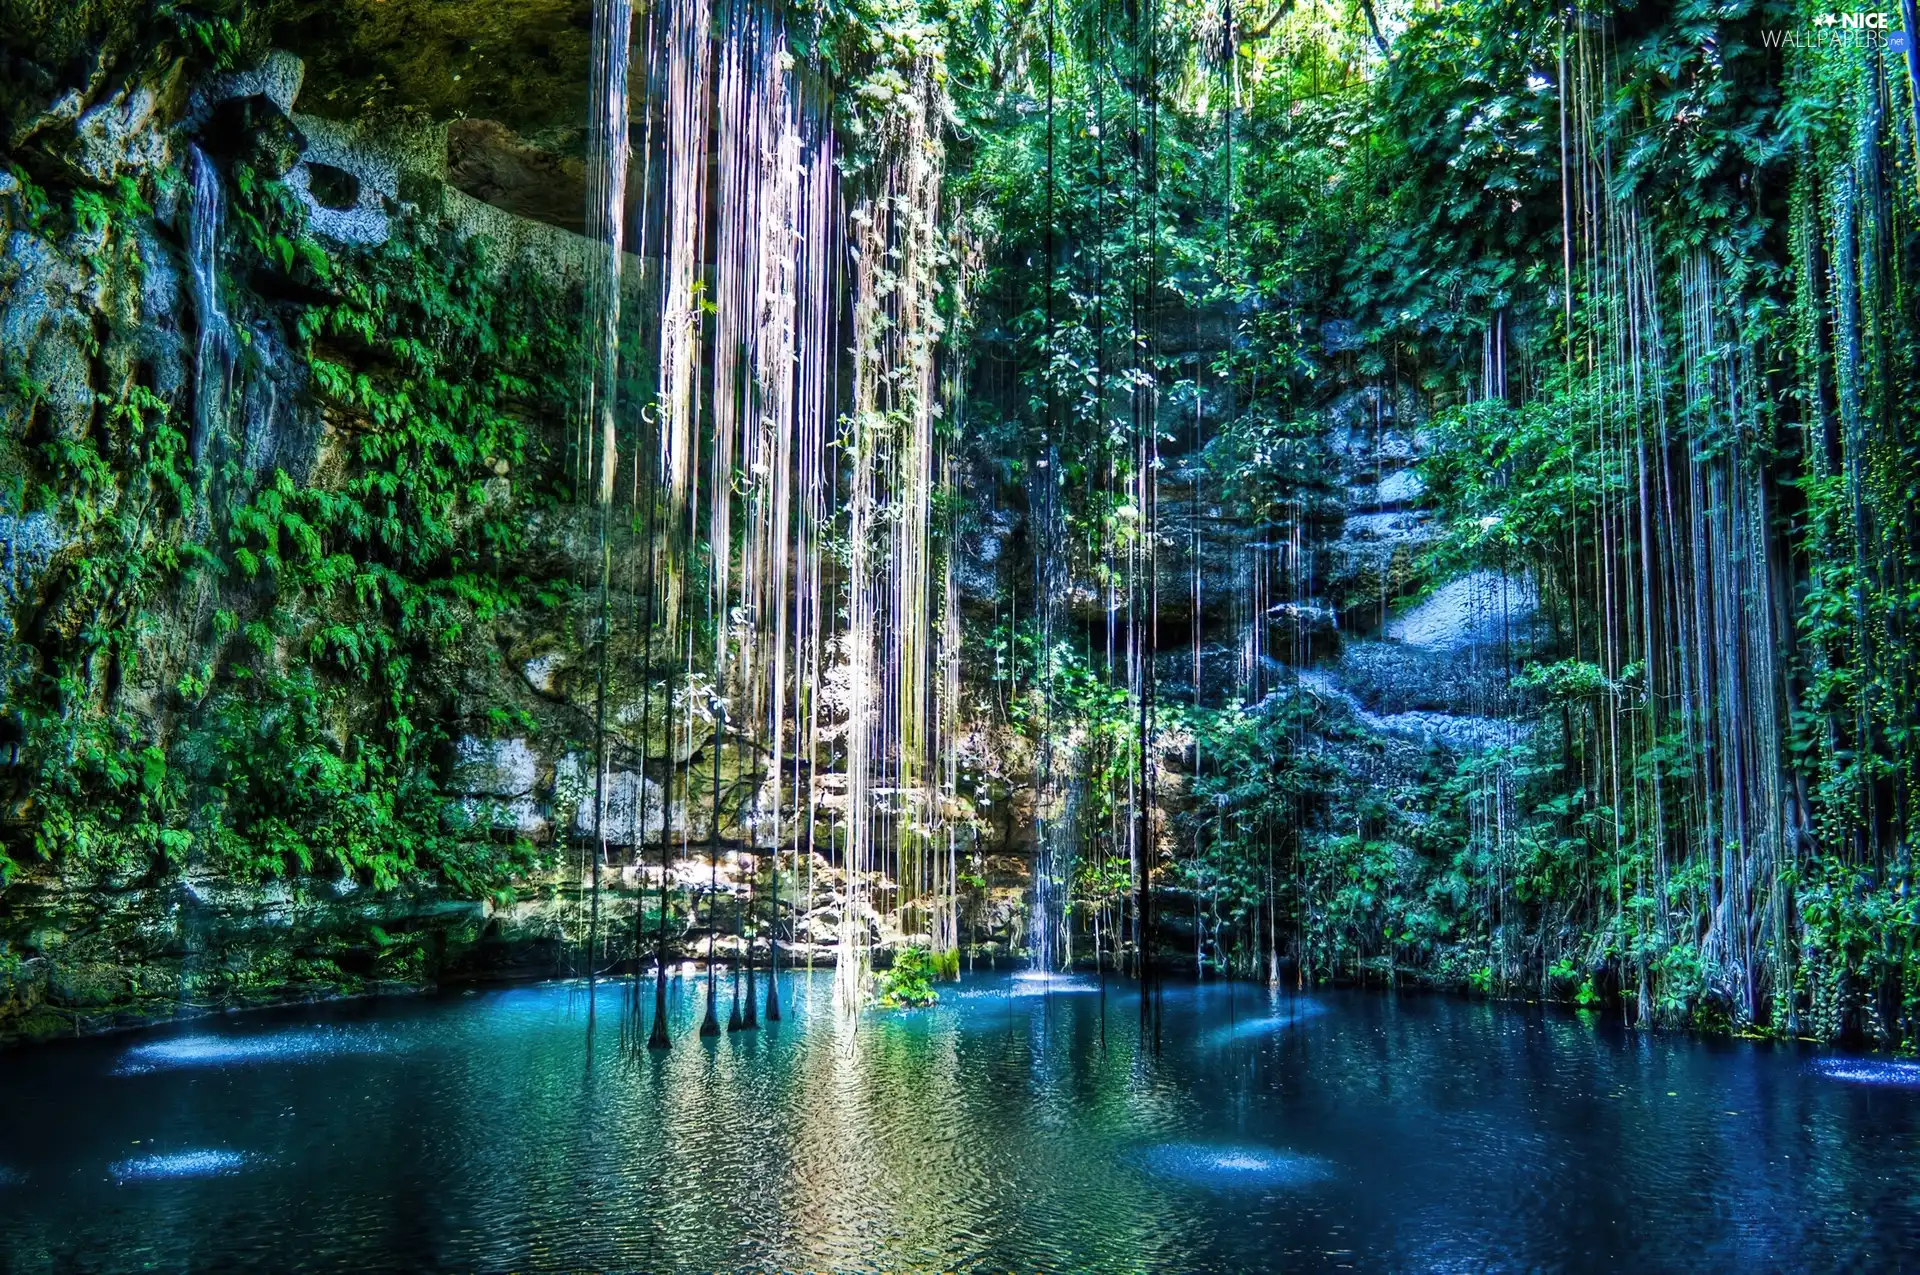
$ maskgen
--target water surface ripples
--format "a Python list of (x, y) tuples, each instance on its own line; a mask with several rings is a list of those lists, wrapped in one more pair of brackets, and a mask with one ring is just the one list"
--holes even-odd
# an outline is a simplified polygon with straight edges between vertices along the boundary
[(935, 1009), (839, 1021), (827, 975), (782, 980), (785, 1022), (703, 1043), (695, 1034), (706, 988), (698, 977), (671, 983), (675, 1047), (665, 1055), (632, 1049), (625, 985), (556, 985), (279, 1012), (0, 1055), (0, 1086), (33, 1097), (0, 1123), (0, 1269), (677, 1269), (1558, 1269), (1887, 1266), (1920, 1245), (1920, 1068), (1888, 1061), (1816, 1057), (1794, 1049), (1630, 1035), (1601, 1020), (1433, 997), (1340, 993), (1302, 997), (1217, 985), (1167, 989), (1158, 1052), (1140, 1042), (1138, 997), (1119, 979), (981, 976), (947, 989)]

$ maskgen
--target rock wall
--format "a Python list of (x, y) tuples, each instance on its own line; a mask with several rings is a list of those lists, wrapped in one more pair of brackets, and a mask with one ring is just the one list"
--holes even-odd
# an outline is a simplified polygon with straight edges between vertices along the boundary
[[(471, 632), (441, 658), (445, 700), (430, 707), (446, 742), (429, 761), (445, 835), (519, 866), (499, 889), (462, 888), (426, 872), (382, 884), (377, 872), (278, 865), (254, 874), (215, 864), (199, 851), (154, 857), (139, 840), (41, 860), (47, 810), (29, 780), (15, 694), (90, 622), (73, 584), (84, 563), (158, 544), (113, 545), (13, 490), (0, 501), (0, 829), (0, 1011), (0, 1044), (285, 1001), (632, 967), (636, 907), (653, 916), (667, 853), (669, 960), (704, 959), (709, 929), (719, 958), (739, 955), (753, 914), (770, 915), (775, 842), (780, 842), (782, 960), (830, 960), (847, 891), (828, 860), (845, 790), (827, 775), (778, 814), (749, 741), (717, 737), (700, 688), (682, 686), (673, 708), (626, 664), (610, 680), (613, 737), (597, 944), (589, 955), (593, 890), (584, 847), (598, 838), (591, 797), (596, 668), (582, 648), (588, 601), (466, 618)], [(151, 17), (135, 7), (77, 15), (72, 42), (95, 56), (84, 75), (49, 53), (42, 86), (9, 81), (7, 132), (24, 168), (0, 173), (0, 469), (35, 476), (62, 439), (102, 447), (111, 415), (136, 391), (181, 415), (200, 410), (195, 378), (210, 368), (206, 336), (223, 295), (232, 325), (233, 504), (277, 481), (338, 492), (354, 474), (361, 439), (381, 426), (313, 380), (300, 325), (330, 297), (253, 254), (281, 250), (228, 220), (211, 262), (193, 258), (192, 154), (202, 151), (231, 185), (241, 165), (296, 199), (306, 234), (343, 260), (412, 232), (487, 240), (490, 280), (530, 271), (560, 290), (577, 284), (593, 250), (576, 232), (583, 195), (578, 137), (566, 127), (585, 90), (585, 47), (565, 12), (516, 2), (448, 9), (406, 3), (350, 6), (350, 34), (300, 18), (278, 29), (319, 61), (276, 47), (221, 70), (165, 29), (151, 49), (137, 47)], [(163, 589), (129, 609), (138, 657), (118, 660), (90, 709), (118, 722), (102, 766), (180, 768), (197, 709), (178, 687), (234, 667), (286, 671), (329, 618), (324, 602), (235, 587), (229, 583)], [(526, 534), (519, 557), (494, 569), (557, 582), (586, 580), (596, 559), (592, 520), (569, 503), (527, 498), (550, 474), (509, 472), (502, 460), (457, 520), (512, 506)], [(976, 960), (1002, 960), (1021, 947), (1025, 862), (994, 839), (1023, 835), (1011, 819), (969, 844), (980, 870), (960, 923)], [(349, 687), (321, 727), (325, 751), (341, 757), (379, 703), (370, 689)], [(426, 52), (445, 37), (465, 64), (532, 67), (529, 80), (468, 86)], [(865, 924), (882, 953), (901, 944), (897, 886), (879, 877)], [(216, 606), (277, 631), (258, 654), (224, 654)], [(723, 786), (718, 828), (711, 801), (687, 799), (687, 772)], [(979, 736), (973, 772), (999, 774), (1004, 747)], [(561, 449), (536, 435), (536, 461), (556, 470)], [(503, 110), (500, 120), (466, 118), (472, 100)], [(816, 854), (795, 853), (809, 809)], [(212, 540), (204, 521), (184, 531), (189, 544)], [(625, 624), (641, 610), (622, 594), (615, 605)], [(638, 650), (640, 635), (622, 628), (613, 639)], [(513, 404), (539, 430), (538, 405)], [(637, 948), (653, 959), (652, 923)], [(39, 54), (18, 46), (16, 71)]]
[[(407, 994), (463, 984), (579, 976), (632, 974), (635, 922), (641, 923), (641, 968), (651, 969), (657, 950), (661, 869), (628, 861), (603, 873), (595, 932), (591, 872), (576, 861), (525, 877), (510, 891), (476, 900), (444, 886), (415, 885), (378, 891), (347, 878), (298, 878), (266, 882), (197, 871), (131, 879), (34, 870), (12, 881), (0, 901), (0, 1045), (112, 1030), (277, 1004), (364, 995)], [(765, 969), (772, 925), (782, 966), (832, 965), (846, 899), (845, 878), (823, 854), (751, 854), (729, 849), (717, 857), (669, 855), (666, 951), (669, 964), (708, 960), (735, 964), (747, 959), (747, 933), (753, 936), (753, 960)], [(969, 893), (960, 917), (966, 964), (985, 968), (1025, 962), (1025, 861), (1009, 856), (986, 865), (1000, 885)], [(882, 965), (914, 939), (898, 930), (894, 884), (878, 875), (868, 885), (863, 919)]]
[(1346, 705), (1368, 728), (1391, 737), (1467, 750), (1514, 742), (1510, 680), (1533, 643), (1538, 595), (1528, 578), (1484, 570), (1435, 575), (1424, 558), (1439, 536), (1417, 469), (1424, 442), (1414, 407), (1378, 389), (1344, 395), (1331, 407), (1329, 441), (1342, 474), (1347, 512), (1338, 537), (1325, 546), (1323, 575), (1339, 640), (1304, 663), (1299, 674), (1309, 689)]
[[(312, 236), (346, 254), (421, 228), (490, 240), (494, 276), (528, 268), (565, 287), (579, 280), (592, 250), (578, 235), (580, 146), (551, 99), (583, 91), (585, 51), (557, 9), (490, 2), (433, 18), (411, 0), (387, 0), (380, 12), (353, 3), (355, 36), (297, 26), (314, 63), (284, 47), (221, 71), (165, 45), (12, 102), (8, 130), (34, 172), (0, 172), (0, 461), (26, 474), (35, 448), (96, 435), (106, 415), (136, 389), (183, 408), (206, 361), (207, 267), (192, 260), (188, 154), (196, 146), (284, 183)], [(543, 975), (584, 968), (591, 898), (581, 846), (601, 839), (593, 814), (591, 750), (598, 670), (579, 638), (594, 618), (580, 595), (555, 606), (465, 616), (432, 725), (445, 739), (431, 765), (444, 833), (489, 854), (524, 846), (525, 863), (497, 893), (346, 870), (236, 875), (187, 859), (81, 868), (15, 855), (23, 870), (0, 886), (0, 1039), (78, 1032), (278, 1000), (418, 988), (452, 980)], [(1341, 492), (1322, 513), (1315, 591), (1245, 616), (1248, 528), (1233, 524), (1198, 451), (1171, 440), (1166, 456), (1158, 675), (1165, 699), (1225, 704), (1245, 686), (1244, 626), (1263, 626), (1271, 666), (1407, 748), (1484, 744), (1531, 604), (1525, 582), (1481, 575), (1449, 581), (1406, 609), (1430, 521), (1414, 466), (1420, 447), (1411, 404), (1372, 388), (1345, 392), (1325, 409)], [(825, 772), (776, 804), (751, 741), (717, 735), (699, 686), (682, 685), (672, 705), (634, 660), (610, 669), (606, 865), (596, 965), (631, 961), (630, 919), (669, 856), (671, 960), (698, 955), (691, 941), (712, 925), (722, 956), (740, 945), (739, 900), (769, 897), (772, 852), (783, 850), (782, 941), (795, 959), (825, 959), (845, 894), (825, 851), (846, 806), (845, 783)], [(375, 421), (314, 384), (297, 317), (325, 299), (229, 263), (258, 304), (234, 317), (245, 365), (234, 381), (237, 487), (262, 487), (275, 475), (337, 492)], [(1008, 724), (988, 667), (972, 668), (956, 802), (965, 826), (961, 942), (969, 960), (1021, 960), (1034, 939), (1028, 914), (1044, 785), (1030, 738)], [(15, 686), (42, 636), (79, 634), (91, 618), (68, 590), (74, 562), (99, 548), (43, 510), (0, 504), (0, 634)], [(168, 755), (190, 714), (176, 688), (216, 663), (209, 589), (143, 602), (139, 659), (105, 696), (137, 723), (117, 764), (134, 765), (135, 738)], [(486, 459), (490, 469), (455, 516), (468, 522), (505, 508), (525, 532), (525, 548), (495, 569), (536, 580), (583, 581), (597, 559), (593, 523), (576, 505), (528, 498), (541, 478)], [(971, 622), (995, 623), (1002, 596), (1029, 591), (1034, 534), (984, 469), (965, 478), (955, 575)], [(516, 30), (561, 60), (541, 84), (468, 86), (425, 53), (446, 36), (469, 66)], [(263, 662), (282, 669), (329, 617), (258, 589), (237, 602), (238, 623), (276, 621)], [(1161, 830), (1173, 854), (1194, 741), (1176, 728), (1161, 734)], [(19, 733), (0, 712), (0, 773), (10, 845), (28, 844), (39, 812), (9, 772), (22, 760)], [(111, 218), (46, 219), (31, 192), (55, 188), (115, 201)], [(880, 879), (868, 926), (882, 950), (901, 943), (898, 887)], [(341, 753), (378, 704), (361, 688), (323, 726)], [(1090, 627), (1105, 611), (1099, 587), (1069, 576), (1062, 614)], [(1196, 352), (1218, 348), (1230, 329), (1221, 315), (1193, 314), (1178, 338)], [(637, 600), (624, 591), (611, 600), (618, 649), (640, 649)], [(1165, 940), (1181, 948), (1189, 898), (1172, 893)], [(687, 772), (719, 785), (725, 800), (688, 799)], [(407, 50), (385, 43), (417, 19), (428, 34)], [(1218, 420), (1221, 404), (1200, 402), (1195, 437)], [(475, 102), (500, 102), (499, 118), (466, 117)], [(556, 469), (562, 445), (548, 434), (542, 464)]]

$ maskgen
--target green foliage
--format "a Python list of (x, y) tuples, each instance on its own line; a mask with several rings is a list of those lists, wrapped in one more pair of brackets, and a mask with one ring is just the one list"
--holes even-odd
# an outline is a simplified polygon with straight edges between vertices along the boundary
[(879, 978), (879, 1006), (890, 1009), (923, 1008), (937, 1003), (939, 996), (932, 983), (939, 974), (938, 963), (926, 948), (908, 946), (895, 953), (892, 964)]
[(1514, 689), (1539, 693), (1550, 704), (1587, 700), (1614, 692), (1618, 687), (1597, 664), (1577, 659), (1565, 659), (1552, 663), (1530, 663), (1513, 680)]
[[(1920, 780), (1920, 547), (1910, 496), (1920, 486), (1913, 227), (1920, 224), (1905, 68), (1870, 41), (1777, 41), (1809, 15), (1778, 0), (1557, 9), (1501, 0), (1415, 6), (1386, 50), (1360, 44), (1319, 6), (1235, 12), (1235, 48), (1178, 6), (1145, 33), (1097, 6), (1044, 9), (979, 0), (952, 10), (947, 51), (959, 124), (952, 187), (988, 249), (977, 292), (975, 452), (1005, 508), (1063, 507), (1062, 567), (1140, 613), (1144, 464), (1249, 535), (1315, 564), (1342, 511), (1328, 441), (1350, 451), (1355, 401), (1387, 402), (1421, 431), (1419, 471), (1442, 536), (1419, 563), (1393, 558), (1334, 583), (1277, 572), (1267, 596), (1331, 603), (1336, 613), (1471, 569), (1522, 577), (1540, 613), (1495, 695), (1526, 724), (1511, 746), (1465, 756), (1379, 738), (1336, 706), (1279, 729), (1294, 702), (1155, 715), (1160, 741), (1191, 736), (1194, 769), (1175, 783), (1179, 849), (1155, 874), (1203, 902), (1202, 929), (1231, 943), (1271, 908), (1310, 973), (1358, 977), (1404, 969), (1455, 986), (1643, 1007), (1653, 1021), (1699, 1028), (1850, 1033), (1905, 1047), (1918, 1039), (1900, 926)], [(1037, 744), (1047, 732), (1120, 765), (1089, 771), (1078, 902), (1124, 889), (1107, 838), (1135, 764), (1138, 700), (1084, 677), (1071, 650), (1004, 623), (974, 644), (1008, 722)], [(1008, 562), (998, 614), (1029, 615), (1027, 561)]]
[(1820, 864), (1798, 898), (1807, 931), (1801, 985), (1808, 998), (1815, 1031), (1825, 1037), (1860, 1033), (1884, 1047), (1915, 1048), (1915, 1030), (1920, 1027), (1920, 968), (1916, 968), (1915, 934), (1920, 933), (1920, 912), (1909, 862), (1903, 859), (1880, 871), (1830, 860)]
[(924, 79), (937, 86), (945, 83), (945, 29), (915, 0), (828, 0), (811, 8), (793, 34), (794, 45), (821, 78), (838, 89), (833, 98), (838, 125), (850, 144), (849, 168), (856, 172), (873, 158), (890, 129), (904, 113), (920, 111), (914, 84)]
[(1038, 626), (1029, 620), (1014, 626), (996, 625), (987, 640), (993, 656), (991, 683), (1007, 698), (1007, 720), (1036, 739), (1048, 723), (1087, 720), (1095, 729), (1131, 718), (1126, 689), (1109, 683), (1100, 671), (1091, 666), (1084, 652), (1062, 638), (1049, 649), (1042, 647)]
[[(53, 515), (82, 546), (62, 563), (57, 616), (40, 643), (40, 664), (26, 664), (8, 699), (22, 734), (34, 801), (33, 848), (47, 858), (61, 850), (119, 865), (147, 852), (179, 849), (165, 816), (181, 794), (154, 742), (137, 738), (131, 717), (113, 692), (140, 675), (142, 654), (150, 646), (155, 624), (149, 608), (189, 565), (205, 560), (204, 549), (181, 540), (178, 529), (196, 508), (185, 441), (166, 404), (138, 386), (105, 414), (102, 427), (81, 438), (54, 436), (40, 444), (39, 481), (28, 503)], [(12, 865), (0, 854), (0, 877)], [(103, 803), (95, 799), (103, 792), (118, 799)]]
[[(470, 893), (490, 890), (530, 862), (531, 846), (467, 831), (433, 779), (455, 686), (475, 633), (502, 619), (563, 602), (565, 595), (509, 566), (526, 543), (526, 509), (550, 496), (530, 479), (546, 459), (528, 424), (563, 399), (565, 319), (551, 288), (530, 277), (502, 280), (481, 245), (409, 219), (382, 248), (333, 258), (306, 233), (299, 205), (284, 188), (237, 162), (228, 252), (237, 269), (228, 296), (282, 332), (305, 363), (338, 444), (310, 474), (245, 471), (221, 438), (196, 469), (172, 406), (138, 385), (107, 407), (96, 430), (43, 437), (22, 507), (51, 514), (73, 543), (49, 584), (54, 601), (7, 700), (24, 739), (32, 850), (41, 858), (132, 873), (195, 859), (253, 875), (333, 871), (382, 886), (437, 876)], [(125, 188), (110, 196), (76, 194), (71, 217), (114, 244), (145, 207)], [(246, 291), (266, 279), (271, 298)]]
[[(1259, 706), (1187, 711), (1185, 723), (1193, 738), (1192, 808), (1181, 824), (1182, 839), (1190, 848), (1178, 858), (1177, 877), (1209, 902), (1211, 929), (1247, 933), (1267, 897), (1287, 880), (1289, 866), (1314, 862), (1317, 850), (1332, 850), (1332, 859), (1321, 865), (1341, 879), (1336, 883), (1309, 866), (1303, 906), (1324, 906), (1329, 925), (1316, 928), (1316, 942), (1335, 945), (1351, 958), (1355, 942), (1378, 936), (1371, 924), (1360, 923), (1367, 935), (1338, 929), (1330, 919), (1335, 912), (1357, 923), (1361, 912), (1371, 912), (1373, 899), (1352, 892), (1332, 901), (1325, 894), (1353, 887), (1377, 888), (1377, 880), (1348, 873), (1353, 861), (1349, 845), (1301, 845), (1302, 831), (1324, 813), (1343, 776), (1338, 762), (1328, 753), (1302, 749), (1307, 733), (1333, 729), (1325, 711), (1310, 694), (1292, 693), (1270, 697)], [(1221, 951), (1216, 958), (1228, 967), (1231, 954)]]
[(1554, 84), (1556, 27), (1553, 10), (1519, 0), (1472, 0), (1420, 11), (1397, 42), (1384, 96), (1385, 121), (1367, 141), (1376, 148), (1388, 226), (1360, 240), (1344, 292), (1376, 341), (1460, 346), (1445, 339), (1477, 332), (1521, 297), (1528, 272), (1557, 259), (1558, 206), (1542, 196), (1559, 194), (1558, 99)]
[(229, 14), (218, 11), (219, 4), (194, 6), (176, 3), (171, 0), (160, 0), (154, 5), (153, 15), (163, 26), (170, 27), (175, 37), (191, 56), (219, 70), (227, 70), (237, 66), (248, 41), (240, 24)]

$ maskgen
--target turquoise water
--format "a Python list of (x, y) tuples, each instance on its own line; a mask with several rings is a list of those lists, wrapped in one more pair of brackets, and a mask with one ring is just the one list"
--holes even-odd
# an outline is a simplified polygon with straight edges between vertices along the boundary
[(13, 1270), (1133, 1269), (1614, 1270), (1897, 1268), (1920, 1247), (1920, 1068), (1744, 1044), (1636, 1036), (1596, 1019), (1444, 998), (1351, 993), (1271, 997), (1246, 985), (1168, 988), (1160, 1052), (1139, 1046), (1137, 997), (1089, 979), (971, 978), (931, 1010), (836, 1020), (828, 977), (783, 979), (788, 1020), (752, 1033), (697, 1040), (703, 983), (674, 983), (675, 1047), (663, 1056), (629, 1049), (623, 986), (556, 985), (258, 1014), (0, 1055), (0, 1269)]

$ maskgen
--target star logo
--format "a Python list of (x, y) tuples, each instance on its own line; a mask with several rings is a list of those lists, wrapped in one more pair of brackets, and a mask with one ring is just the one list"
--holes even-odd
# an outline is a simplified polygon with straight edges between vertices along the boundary
[(1836, 14), (1830, 13), (1824, 13), (1817, 16), (1814, 20), (1814, 25), (1819, 26), (1834, 26), (1838, 24), (1838, 18)]

